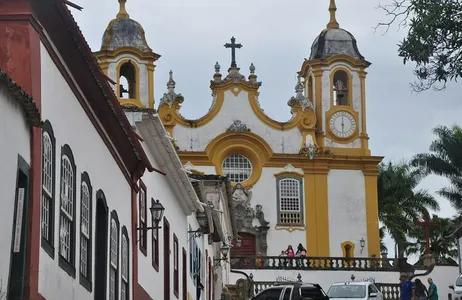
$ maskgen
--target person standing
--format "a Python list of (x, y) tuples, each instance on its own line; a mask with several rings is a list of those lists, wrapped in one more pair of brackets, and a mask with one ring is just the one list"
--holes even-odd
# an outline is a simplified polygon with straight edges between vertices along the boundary
[(408, 274), (406, 273), (401, 273), (399, 280), (400, 280), (400, 300), (411, 300), (415, 299), (416, 295), (415, 294), (415, 290), (412, 281), (408, 278)]
[(428, 292), (426, 286), (422, 283), (420, 279), (415, 279), (415, 294), (417, 298), (417, 300), (427, 300), (428, 296)]
[(429, 293), (429, 300), (438, 300), (438, 293), (436, 284), (433, 282), (432, 278), (428, 278), (427, 280), (429, 285), (429, 289), (428, 287)]

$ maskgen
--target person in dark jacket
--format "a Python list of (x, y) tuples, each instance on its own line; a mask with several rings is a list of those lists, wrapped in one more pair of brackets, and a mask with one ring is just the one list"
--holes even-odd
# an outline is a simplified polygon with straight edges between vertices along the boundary
[(421, 281), (420, 279), (415, 279), (414, 285), (415, 293), (417, 300), (426, 300), (428, 297), (428, 291), (426, 287)]

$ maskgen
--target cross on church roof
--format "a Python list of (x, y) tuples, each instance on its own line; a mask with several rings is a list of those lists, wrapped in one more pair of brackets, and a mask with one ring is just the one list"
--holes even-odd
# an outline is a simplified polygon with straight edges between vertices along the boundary
[(223, 46), (226, 48), (231, 48), (232, 59), (231, 64), (231, 68), (237, 68), (237, 66), (235, 58), (235, 49), (238, 48), (238, 49), (242, 47), (242, 44), (236, 44), (235, 42), (236, 40), (234, 36), (231, 39), (231, 43), (227, 43)]
[(428, 211), (425, 210), (423, 213), (423, 222), (415, 222), (415, 225), (421, 226), (425, 228), (426, 247), (425, 254), (431, 254), (430, 245), (430, 227), (437, 227), (441, 224), (434, 222), (430, 222), (430, 217)]

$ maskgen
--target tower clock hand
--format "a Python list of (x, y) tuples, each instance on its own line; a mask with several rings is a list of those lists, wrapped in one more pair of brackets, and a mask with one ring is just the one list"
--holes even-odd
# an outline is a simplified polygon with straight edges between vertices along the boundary
[(342, 128), (342, 133), (344, 130), (344, 118), (342, 115), (342, 124), (341, 122)]

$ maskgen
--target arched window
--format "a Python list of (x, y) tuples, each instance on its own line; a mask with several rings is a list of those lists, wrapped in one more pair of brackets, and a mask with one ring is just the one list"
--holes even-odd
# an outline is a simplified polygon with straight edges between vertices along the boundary
[(224, 175), (228, 177), (232, 182), (236, 183), (240, 183), (245, 181), (251, 176), (252, 172), (252, 165), (249, 159), (242, 155), (238, 154), (234, 154), (229, 156), (223, 161), (222, 166), (223, 171)]
[(349, 88), (349, 79), (348, 75), (345, 71), (341, 70), (335, 72), (333, 79), (334, 104), (335, 105), (349, 105), (349, 101), (348, 97), (349, 93), (348, 86)]
[(41, 206), (41, 232), (42, 242), (41, 244), (45, 251), (54, 259), (54, 218), (55, 174), (55, 139), (52, 127), (49, 121), (47, 120), (43, 123), (42, 142), (42, 193), (41, 197), (42, 201)]
[(119, 97), (126, 99), (136, 99), (136, 70), (134, 65), (129, 61), (121, 65), (119, 72)]
[(355, 247), (354, 243), (353, 243), (349, 241), (346, 241), (341, 244), (343, 255), (346, 258), (353, 258), (354, 256), (354, 247)]
[(75, 209), (76, 205), (75, 201), (76, 193), (76, 168), (72, 151), (68, 145), (62, 146), (61, 165), (60, 192), (60, 224), (59, 237), (60, 245), (59, 250), (61, 267), (71, 276), (75, 277)]
[(82, 180), (81, 185), (81, 195), (80, 234), (80, 272), (82, 279), (80, 282), (88, 289), (91, 290), (92, 262), (92, 255), (91, 257), (92, 249), (92, 187), (90, 181), (89, 175), (85, 172), (81, 176)]
[(313, 103), (315, 103), (314, 94), (313, 76), (310, 75), (308, 79), (307, 88), (307, 95), (306, 95), (309, 100)]
[(277, 187), (278, 209), (278, 224), (285, 224), (289, 225), (298, 224), (303, 224), (303, 202), (302, 181), (300, 178), (292, 177), (282, 177), (277, 179)]
[(121, 300), (130, 300), (129, 293), (129, 252), (129, 243), (128, 232), (125, 226), (122, 229), (121, 252)]
[(109, 300), (117, 300), (118, 288), (118, 275), (119, 241), (119, 223), (116, 211), (112, 211), (111, 215), (110, 232), (110, 263), (109, 286)]

